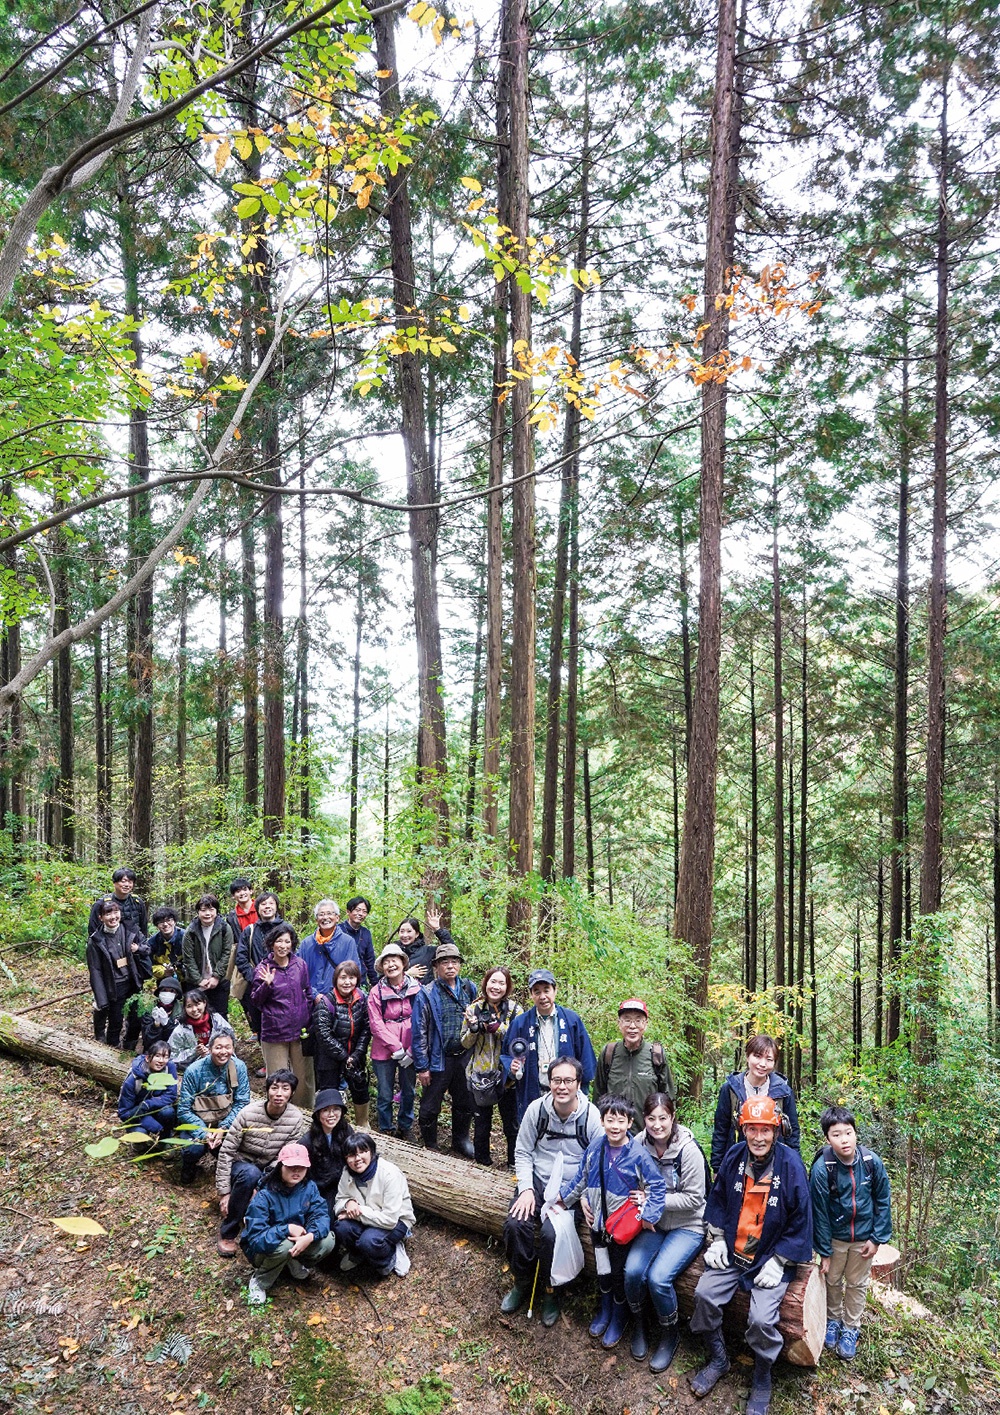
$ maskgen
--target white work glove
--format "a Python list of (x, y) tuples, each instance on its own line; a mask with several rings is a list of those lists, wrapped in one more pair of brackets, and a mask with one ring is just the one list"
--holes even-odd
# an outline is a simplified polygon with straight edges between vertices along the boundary
[(705, 1251), (704, 1260), (706, 1266), (718, 1270), (725, 1270), (730, 1266), (727, 1245), (725, 1239), (721, 1237), (713, 1242)]
[(161, 1006), (155, 1006), (151, 1011), (150, 1015), (152, 1020), (156, 1025), (161, 1026), (165, 1025), (168, 1020), (168, 1014)]
[(763, 1289), (771, 1289), (777, 1287), (784, 1277), (784, 1266), (777, 1257), (771, 1257), (763, 1266), (754, 1279), (754, 1285)]
[(393, 1055), (393, 1060), (402, 1068), (407, 1068), (413, 1065), (413, 1058), (409, 1051), (401, 1048), (396, 1051)]

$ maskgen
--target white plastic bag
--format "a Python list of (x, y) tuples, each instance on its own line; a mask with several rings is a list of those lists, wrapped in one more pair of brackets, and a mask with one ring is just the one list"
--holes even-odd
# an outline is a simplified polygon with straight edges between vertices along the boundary
[(558, 1152), (550, 1179), (546, 1185), (541, 1218), (543, 1222), (548, 1219), (554, 1229), (555, 1239), (550, 1280), (553, 1288), (571, 1282), (584, 1267), (584, 1256), (573, 1213), (564, 1208), (555, 1206), (562, 1186), (564, 1167), (564, 1155)]
[(411, 1261), (405, 1248), (405, 1244), (401, 1241), (397, 1243), (395, 1250), (395, 1264), (394, 1268), (395, 1274), (402, 1277), (407, 1275), (411, 1267)]

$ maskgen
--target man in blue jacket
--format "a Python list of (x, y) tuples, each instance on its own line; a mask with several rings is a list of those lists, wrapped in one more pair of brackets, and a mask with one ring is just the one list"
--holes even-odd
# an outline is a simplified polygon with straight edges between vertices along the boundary
[(595, 1076), (597, 1064), (592, 1044), (583, 1021), (575, 1011), (556, 1004), (556, 979), (548, 969), (536, 969), (529, 974), (528, 987), (534, 1005), (514, 1019), (507, 1032), (502, 1048), (502, 1059), (507, 1072), (515, 1078), (519, 1124), (529, 1104), (547, 1091), (549, 1064), (558, 1057), (571, 1055), (581, 1062), (582, 1070), (582, 1091), (585, 1097)]
[(709, 1244), (705, 1254), (705, 1270), (696, 1288), (690, 1331), (703, 1334), (709, 1361), (692, 1379), (692, 1390), (697, 1397), (707, 1396), (730, 1366), (722, 1331), (723, 1310), (738, 1290), (750, 1292), (750, 1305), (746, 1339), (755, 1357), (754, 1373), (745, 1415), (766, 1415), (771, 1393), (771, 1369), (784, 1344), (778, 1326), (781, 1302), (797, 1264), (811, 1261), (813, 1219), (808, 1180), (799, 1154), (780, 1141), (781, 1117), (772, 1098), (766, 1096), (745, 1101), (738, 1117), (744, 1140), (727, 1151), (709, 1196), (704, 1216)]
[(333, 986), (333, 973), (341, 962), (352, 961), (358, 965), (360, 974), (364, 972), (354, 939), (348, 931), (341, 929), (339, 922), (339, 907), (334, 900), (324, 899), (315, 906), (314, 913), (317, 928), (300, 944), (299, 954), (309, 970), (310, 984), (317, 996), (329, 996)]
[(476, 1158), (469, 1135), (474, 1109), (466, 1077), (467, 1052), (460, 1040), (465, 1010), (478, 994), (475, 985), (459, 976), (462, 957), (455, 943), (442, 943), (435, 952), (435, 979), (421, 988), (412, 1002), (412, 1054), (422, 1092), (418, 1114), (418, 1123), (425, 1149), (438, 1149), (438, 1119), (445, 1094), (450, 1093), (452, 1105), (452, 1149), (470, 1159)]
[(184, 1074), (177, 1111), (179, 1125), (194, 1127), (188, 1131), (192, 1141), (182, 1150), (181, 1184), (193, 1184), (198, 1162), (207, 1152), (218, 1150), (236, 1116), (250, 1101), (249, 1077), (244, 1061), (234, 1056), (233, 1036), (229, 1033), (216, 1032), (210, 1037), (208, 1054), (194, 1061)]

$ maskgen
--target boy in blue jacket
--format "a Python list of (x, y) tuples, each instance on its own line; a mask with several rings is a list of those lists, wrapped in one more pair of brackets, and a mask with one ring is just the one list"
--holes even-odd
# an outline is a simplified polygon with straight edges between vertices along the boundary
[(828, 1320), (825, 1345), (845, 1361), (854, 1359), (872, 1263), (878, 1247), (892, 1237), (890, 1184), (882, 1159), (858, 1144), (856, 1117), (842, 1106), (830, 1106), (821, 1114), (820, 1123), (827, 1142), (813, 1163), (810, 1180), (814, 1219), (814, 1246), (821, 1259), (820, 1269), (826, 1281)]
[(294, 1281), (303, 1281), (311, 1276), (319, 1262), (333, 1251), (335, 1240), (331, 1233), (328, 1207), (317, 1186), (307, 1175), (312, 1161), (305, 1145), (290, 1142), (280, 1149), (275, 1168), (260, 1186), (247, 1211), (240, 1246), (256, 1271), (249, 1282), (248, 1300), (251, 1305), (262, 1305), (267, 1299), (267, 1292), (285, 1268)]
[(708, 1199), (704, 1216), (709, 1244), (704, 1256), (705, 1270), (696, 1287), (691, 1332), (703, 1334), (709, 1361), (692, 1379), (692, 1390), (697, 1397), (707, 1396), (730, 1366), (722, 1331), (723, 1310), (738, 1290), (750, 1292), (750, 1304), (746, 1340), (756, 1359), (746, 1415), (766, 1415), (771, 1395), (771, 1369), (784, 1344), (778, 1326), (781, 1302), (797, 1264), (811, 1261), (813, 1217), (808, 1180), (799, 1153), (780, 1142), (781, 1114), (770, 1096), (745, 1100), (737, 1118), (745, 1139), (727, 1151)]

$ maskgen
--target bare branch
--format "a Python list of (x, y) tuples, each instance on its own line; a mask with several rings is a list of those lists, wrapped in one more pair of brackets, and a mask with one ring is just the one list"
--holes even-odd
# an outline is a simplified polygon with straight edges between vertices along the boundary
[[(107, 24), (71, 49), (62, 60), (14, 98), (0, 106), (0, 118), (46, 86), (98, 40), (158, 4), (160, 0), (144, 0), (143, 4)], [(47, 43), (65, 26), (61, 26), (44, 37), (40, 44)], [(30, 50), (16, 62), (20, 63), (32, 51)], [(13, 70), (13, 66), (2, 77), (6, 78)], [(83, 11), (78, 11), (75, 18)]]

